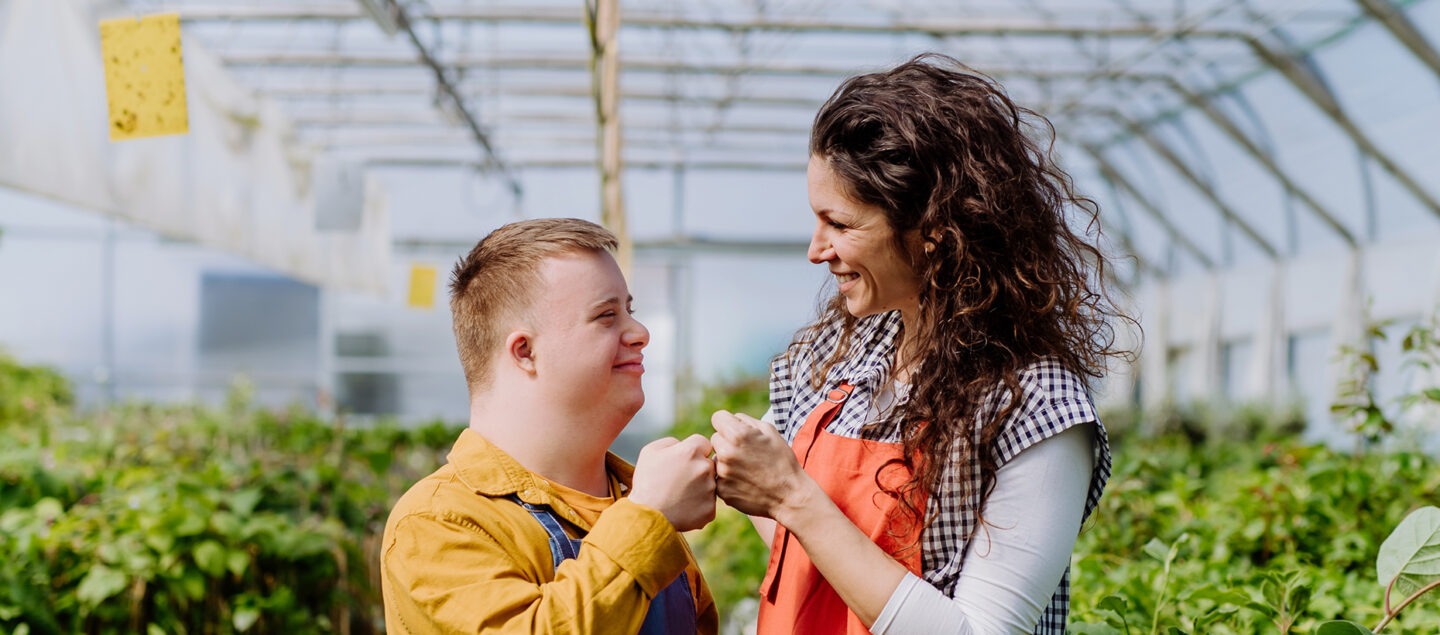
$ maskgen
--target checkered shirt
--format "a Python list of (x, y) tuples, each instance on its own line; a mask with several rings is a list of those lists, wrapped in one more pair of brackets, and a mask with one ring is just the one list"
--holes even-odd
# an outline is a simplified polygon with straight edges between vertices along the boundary
[[(889, 379), (893, 355), (902, 324), (898, 311), (859, 319), (853, 332), (849, 355), (831, 368), (820, 391), (812, 388), (809, 374), (817, 361), (827, 359), (840, 343), (843, 324), (825, 324), (810, 342), (793, 349), (791, 359), (782, 354), (773, 361), (770, 391), (774, 424), (791, 443), (810, 412), (822, 402), (828, 389), (847, 381), (855, 388), (827, 430), (840, 436), (898, 443), (903, 438), (898, 424), (871, 427), (874, 400)], [(1006, 421), (993, 443), (999, 468), (1028, 447), (1076, 425), (1095, 421), (1097, 433), (1096, 455), (1084, 515), (1087, 519), (1098, 503), (1112, 468), (1107, 435), (1096, 414), (1083, 379), (1053, 360), (1042, 360), (1020, 370), (1021, 403)], [(981, 476), (978, 464), (960, 465), (958, 447), (943, 476), (938, 495), (927, 500), (927, 515), (934, 519), (922, 536), (922, 578), (952, 598), (962, 570), (969, 537), (975, 533)], [(1064, 635), (1069, 605), (1069, 571), (1068, 567), (1033, 633)], [(998, 390), (987, 402), (984, 413), (992, 415), (1009, 402), (1009, 390)], [(960, 478), (967, 479), (969, 496), (960, 496)]]

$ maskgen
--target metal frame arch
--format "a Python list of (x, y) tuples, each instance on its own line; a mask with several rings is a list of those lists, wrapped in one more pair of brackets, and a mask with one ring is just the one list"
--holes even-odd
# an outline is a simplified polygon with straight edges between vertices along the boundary
[(1316, 197), (1300, 185), (1282, 168), (1271, 154), (1263, 149), (1243, 131), (1235, 121), (1212, 103), (1210, 99), (1188, 87), (1177, 79), (1169, 76), (1163, 84), (1179, 95), (1189, 104), (1203, 114), (1218, 129), (1243, 150), (1280, 184), (1285, 191), (1305, 205), (1324, 224), (1329, 227), (1350, 247), (1357, 247), (1359, 242), (1353, 233), (1339, 221), (1336, 215)]
[(1401, 44), (1407, 48), (1440, 80), (1440, 52), (1425, 37), (1404, 12), (1404, 9), (1390, 0), (1356, 0), (1363, 10), (1392, 34)]
[[(1347, 245), (1354, 249), (1358, 244), (1357, 238), (1337, 218), (1335, 214), (1321, 204), (1317, 198), (1302, 188), (1279, 166), (1270, 153), (1263, 150), (1246, 135), (1235, 122), (1211, 102), (1209, 98), (1190, 89), (1174, 75), (1165, 75), (1158, 78), (1163, 86), (1178, 94), (1184, 102), (1196, 108), (1243, 150), (1259, 163), (1281, 186), (1288, 194), (1302, 201), (1322, 222), (1336, 232)], [(1133, 15), (1138, 13), (1124, 0), (1114, 0), (1125, 10)], [(1285, 218), (1287, 237), (1295, 234), (1291, 218)], [(1182, 37), (1177, 39), (1177, 44), (1186, 49), (1190, 49), (1186, 40)], [(1175, 63), (1174, 55), (1167, 52), (1165, 56)], [(1292, 240), (1287, 240), (1293, 247), (1298, 248)], [(1137, 19), (1144, 20), (1143, 16), (1137, 15)], [(1364, 0), (1372, 2), (1385, 0)]]
[(1172, 241), (1172, 245), (1178, 245), (1199, 262), (1206, 271), (1214, 271), (1217, 267), (1213, 258), (1181, 232), (1161, 209), (1134, 186), (1104, 154), (1103, 150), (1096, 145), (1077, 144), (1094, 159), (1099, 170), (1101, 178), (1125, 191), (1147, 214), (1159, 224)]
[[(1323, 81), (1320, 69), (1316, 65), (1302, 63), (1295, 53), (1278, 51), (1256, 37), (1247, 36), (1244, 40), (1261, 60), (1278, 72), (1350, 138), (1361, 152), (1372, 159), (1404, 188), (1440, 219), (1440, 202), (1374, 143), (1345, 112)], [(1307, 58), (1308, 54), (1299, 53)]]
[(1231, 222), (1257, 246), (1272, 261), (1281, 260), (1281, 255), (1274, 245), (1245, 220), (1207, 184), (1164, 142), (1156, 137), (1144, 126), (1130, 119), (1118, 111), (1110, 110), (1110, 116), (1127, 129), (1184, 178), (1226, 218)]

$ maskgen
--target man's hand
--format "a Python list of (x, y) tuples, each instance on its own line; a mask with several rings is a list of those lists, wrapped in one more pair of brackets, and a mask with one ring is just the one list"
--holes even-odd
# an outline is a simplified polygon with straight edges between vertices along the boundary
[(699, 529), (714, 519), (716, 511), (714, 463), (707, 457), (713, 452), (709, 440), (700, 435), (693, 435), (682, 442), (669, 437), (656, 440), (643, 447), (637, 459), (631, 491), (628, 497), (633, 502), (658, 510), (680, 531)]

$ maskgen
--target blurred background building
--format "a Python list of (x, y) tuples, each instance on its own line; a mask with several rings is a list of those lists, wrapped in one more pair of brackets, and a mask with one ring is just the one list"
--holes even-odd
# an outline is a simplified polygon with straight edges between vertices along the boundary
[[(260, 401), (412, 420), (465, 418), (466, 393), (451, 334), (445, 284), (452, 263), (489, 230), (520, 217), (573, 216), (601, 221), (626, 236), (637, 312), (653, 333), (645, 378), (648, 401), (631, 433), (653, 435), (700, 385), (768, 372), (767, 361), (812, 314), (828, 275), (804, 256), (812, 222), (803, 179), (809, 121), (845, 76), (889, 67), (925, 50), (946, 53), (998, 78), (1017, 101), (1052, 120), (1061, 163), (1100, 205), (1105, 249), (1116, 258), (1112, 288), (1145, 327), (1142, 355), (1099, 387), (1107, 404), (1152, 407), (1196, 401), (1303, 403), (1315, 438), (1337, 435), (1328, 407), (1347, 368), (1335, 358), (1342, 345), (1373, 351), (1381, 372), (1369, 380), (1380, 398), (1438, 382), (1400, 360), (1399, 333), (1433, 318), (1440, 295), (1440, 10), (1438, 0), (703, 0), (669, 1), (379, 0), (0, 0), (0, 347), (26, 362), (52, 364), (74, 379), (84, 402), (219, 400), (237, 376), (247, 377)], [(189, 134), (117, 142), (108, 140), (106, 90), (98, 20), (178, 13), (182, 35)], [(1384, 320), (1389, 340), (1367, 337), (1367, 324)]]

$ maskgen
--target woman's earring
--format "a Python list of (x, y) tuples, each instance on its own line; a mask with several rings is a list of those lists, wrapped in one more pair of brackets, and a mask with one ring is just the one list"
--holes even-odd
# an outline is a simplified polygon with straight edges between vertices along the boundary
[(923, 249), (926, 254), (929, 254), (934, 252), (936, 248), (936, 244), (927, 240), (924, 244)]

